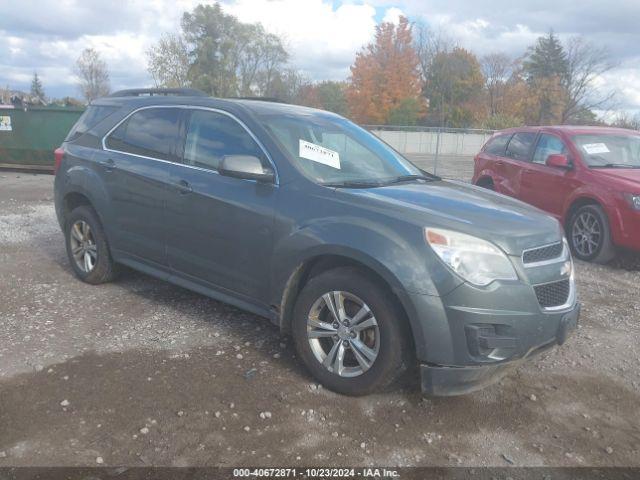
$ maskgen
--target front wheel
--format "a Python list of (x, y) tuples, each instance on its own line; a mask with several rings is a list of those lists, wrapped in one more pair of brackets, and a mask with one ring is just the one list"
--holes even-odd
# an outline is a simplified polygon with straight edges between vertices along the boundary
[(580, 207), (572, 216), (568, 228), (569, 242), (575, 257), (581, 260), (599, 263), (606, 263), (615, 257), (615, 249), (613, 245), (607, 217), (601, 206), (592, 204)]
[(305, 364), (316, 379), (329, 389), (348, 395), (361, 395), (383, 389), (396, 381), (406, 369), (410, 346), (403, 316), (391, 298), (389, 292), (355, 268), (340, 268), (322, 273), (309, 281), (300, 294), (295, 306), (292, 330), (297, 351)]

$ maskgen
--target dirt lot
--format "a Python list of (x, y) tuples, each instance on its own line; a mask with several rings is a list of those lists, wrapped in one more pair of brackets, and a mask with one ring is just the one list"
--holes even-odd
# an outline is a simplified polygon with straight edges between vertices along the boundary
[(639, 272), (610, 267), (578, 263), (578, 280), (584, 309), (579, 330), (567, 344), (520, 368), (499, 384), (468, 396), (453, 398), (423, 398), (416, 383), (400, 391), (361, 398), (342, 397), (317, 386), (297, 360), (291, 344), (266, 320), (129, 270), (115, 283), (93, 287), (75, 280), (68, 265), (52, 204), (52, 176), (0, 172), (0, 467), (12, 465), (137, 465), (396, 465), (574, 465), (640, 465), (640, 331)]

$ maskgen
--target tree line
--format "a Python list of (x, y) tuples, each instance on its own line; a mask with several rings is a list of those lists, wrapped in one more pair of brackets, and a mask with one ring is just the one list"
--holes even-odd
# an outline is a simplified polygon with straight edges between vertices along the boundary
[[(194, 87), (216, 97), (266, 97), (336, 112), (363, 124), (416, 125), (445, 127), (498, 129), (521, 125), (599, 123), (594, 111), (611, 109), (615, 106), (614, 92), (600, 89), (599, 78), (614, 67), (606, 48), (591, 44), (582, 37), (569, 38), (564, 44), (552, 30), (541, 37), (516, 59), (498, 51), (479, 57), (446, 35), (401, 17), (397, 23), (383, 22), (376, 26), (373, 40), (358, 52), (350, 69), (350, 77), (344, 81), (314, 81), (291, 66), (289, 53), (282, 38), (266, 31), (260, 23), (245, 23), (226, 13), (218, 3), (211, 5), (199, 5), (192, 11), (183, 13), (179, 32), (165, 33), (147, 52), (147, 67), (156, 87)], [(110, 92), (108, 67), (94, 49), (86, 49), (78, 59), (75, 69), (83, 99), (89, 101)], [(638, 128), (639, 118), (619, 114), (613, 122), (620, 126)], [(36, 73), (31, 94), (44, 97), (43, 87)]]

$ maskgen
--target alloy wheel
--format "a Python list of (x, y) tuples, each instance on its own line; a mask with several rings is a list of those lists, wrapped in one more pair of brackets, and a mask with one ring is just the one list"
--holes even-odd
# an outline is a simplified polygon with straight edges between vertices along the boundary
[(77, 267), (83, 272), (90, 273), (95, 267), (97, 260), (97, 246), (91, 228), (87, 222), (83, 220), (77, 220), (72, 226), (70, 232), (70, 242), (71, 252)]
[(355, 377), (361, 375), (371, 368), (377, 358), (380, 347), (380, 333), (377, 321), (373, 313), (367, 304), (357, 296), (345, 291), (331, 291), (323, 295), (315, 301), (310, 310), (307, 320), (307, 338), (312, 351), (317, 361), (329, 371), (342, 377)]
[(596, 253), (602, 240), (602, 228), (599, 221), (595, 215), (589, 211), (585, 211), (579, 215), (573, 223), (572, 232), (572, 238), (574, 247), (577, 253), (583, 257), (590, 257)]

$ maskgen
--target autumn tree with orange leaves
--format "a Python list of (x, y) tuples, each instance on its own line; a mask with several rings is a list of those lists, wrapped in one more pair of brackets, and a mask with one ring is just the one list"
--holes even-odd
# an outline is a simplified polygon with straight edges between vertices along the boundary
[(350, 83), (346, 91), (346, 97), (351, 116), (356, 122), (374, 124), (387, 124), (392, 123), (415, 124), (417, 119), (426, 112), (426, 108), (421, 93), (422, 82), (419, 71), (419, 59), (412, 43), (412, 30), (407, 18), (401, 16), (397, 25), (385, 22), (376, 26), (375, 40), (358, 53), (351, 69)]

